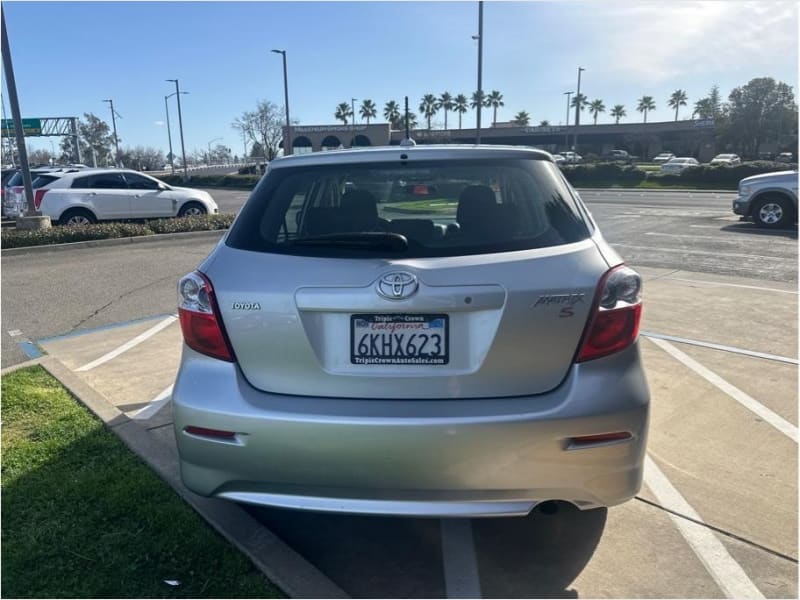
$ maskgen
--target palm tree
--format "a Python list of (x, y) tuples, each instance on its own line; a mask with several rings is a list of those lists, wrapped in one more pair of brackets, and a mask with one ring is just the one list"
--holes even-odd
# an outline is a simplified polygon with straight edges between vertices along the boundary
[(472, 93), (470, 103), (470, 107), (474, 109), (478, 108), (478, 106), (486, 106), (486, 98), (485, 94), (481, 91), (476, 91)]
[(675, 109), (675, 121), (679, 120), (678, 119), (678, 114), (680, 106), (686, 106), (688, 96), (684, 90), (678, 89), (672, 93), (668, 102), (669, 106)]
[(377, 108), (371, 99), (367, 99), (362, 102), (359, 112), (361, 116), (367, 120), (367, 124), (368, 126), (371, 118), (376, 118), (377, 114)]
[(650, 96), (643, 96), (639, 101), (637, 108), (637, 111), (644, 113), (644, 123), (646, 123), (647, 115), (648, 111), (655, 110), (656, 106), (652, 97)]
[(576, 94), (572, 99), (569, 106), (573, 107), (580, 106), (579, 110), (582, 112), (588, 104), (588, 98), (583, 94)]
[(437, 102), (438, 106), (444, 110), (444, 126), (447, 130), (447, 119), (448, 111), (453, 110), (454, 106), (453, 98), (449, 92), (446, 91), (442, 93)]
[(429, 131), (431, 128), (431, 119), (436, 113), (438, 109), (438, 105), (437, 98), (432, 94), (425, 94), (419, 106), (419, 111), (427, 120), (427, 127)]
[(549, 120), (541, 120), (539, 124), (540, 127), (545, 127), (550, 126)]
[(598, 99), (595, 99), (588, 105), (589, 111), (593, 116), (594, 120), (593, 124), (596, 125), (598, 116), (600, 112), (605, 112), (605, 106), (602, 100)]
[(334, 115), (337, 120), (341, 120), (345, 125), (348, 123), (348, 118), (352, 116), (352, 110), (350, 104), (346, 102), (338, 104)]
[(485, 101), (485, 106), (493, 108), (493, 123), (497, 123), (497, 108), (503, 106), (504, 106), (503, 97), (501, 93), (497, 90), (493, 90), (490, 94), (488, 94)]
[(460, 94), (455, 97), (453, 104), (453, 110), (459, 114), (459, 130), (462, 126), (462, 115), (468, 111), (468, 100), (464, 94)]
[[(409, 110), (408, 117), (408, 124), (409, 130), (416, 129), (418, 125), (416, 114), (410, 111)], [(405, 122), (403, 118), (401, 118), (401, 122), (404, 129), (405, 126)]]
[(613, 107), (614, 108), (610, 111), (609, 115), (615, 118), (615, 124), (619, 124), (619, 119), (626, 116), (626, 113), (624, 105), (618, 104)]
[(697, 116), (702, 119), (712, 118), (713, 114), (713, 106), (711, 97), (707, 97), (699, 100), (695, 102), (692, 117)]
[(513, 117), (512, 123), (518, 126), (528, 126), (530, 122), (530, 115), (525, 111), (520, 111)]
[(396, 130), (400, 129), (399, 125), (401, 115), (400, 114), (400, 108), (397, 102), (392, 100), (386, 103), (384, 109), (383, 114), (385, 118), (389, 121), (391, 128)]

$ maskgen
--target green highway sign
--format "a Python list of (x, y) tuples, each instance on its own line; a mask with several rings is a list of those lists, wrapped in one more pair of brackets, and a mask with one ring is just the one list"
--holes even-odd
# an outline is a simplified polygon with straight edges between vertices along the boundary
[[(41, 135), (41, 119), (39, 118), (28, 119), (22, 118), (22, 124), (24, 135)], [(14, 135), (15, 131), (13, 121), (12, 119), (2, 119), (0, 122), (0, 132), (3, 135)]]

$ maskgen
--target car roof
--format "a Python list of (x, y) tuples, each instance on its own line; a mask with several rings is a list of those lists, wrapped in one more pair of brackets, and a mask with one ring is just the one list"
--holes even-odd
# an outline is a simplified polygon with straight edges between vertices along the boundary
[(327, 151), (276, 158), (270, 164), (270, 169), (292, 167), (381, 162), (401, 160), (401, 155), (407, 156), (402, 160), (415, 161), (483, 159), (534, 159), (552, 161), (550, 154), (545, 151), (533, 148), (516, 146), (486, 145), (446, 145), (389, 146)]

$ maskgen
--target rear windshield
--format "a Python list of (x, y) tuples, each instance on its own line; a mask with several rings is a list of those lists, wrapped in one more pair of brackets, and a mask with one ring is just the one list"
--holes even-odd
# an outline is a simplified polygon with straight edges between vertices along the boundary
[(312, 256), (378, 256), (437, 257), (532, 249), (571, 243), (588, 238), (590, 231), (557, 167), (549, 161), (526, 159), (520, 160), (442, 161), (409, 164), (391, 163), (320, 166), (274, 169), (260, 182), (232, 227), (227, 240), (229, 246), (245, 250)]
[(39, 175), (38, 177), (34, 175), (34, 178), (32, 182), (32, 188), (37, 189), (56, 181), (60, 177), (49, 175)]

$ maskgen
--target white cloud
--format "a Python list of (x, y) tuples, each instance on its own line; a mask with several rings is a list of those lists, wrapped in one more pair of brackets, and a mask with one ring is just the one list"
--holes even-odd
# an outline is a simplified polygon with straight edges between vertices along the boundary
[(744, 2), (688, 1), (677, 0), (669, 3), (598, 3), (597, 10), (588, 10), (585, 3), (577, 17), (592, 45), (601, 49), (595, 59), (605, 58), (608, 74), (621, 74), (628, 80), (635, 78), (648, 85), (679, 80), (682, 75), (734, 72), (740, 69), (768, 69), (777, 63), (795, 64), (797, 53), (797, 5), (793, 2)]
[(166, 122), (158, 120), (153, 122), (155, 123), (154, 124), (158, 126), (164, 126)]

